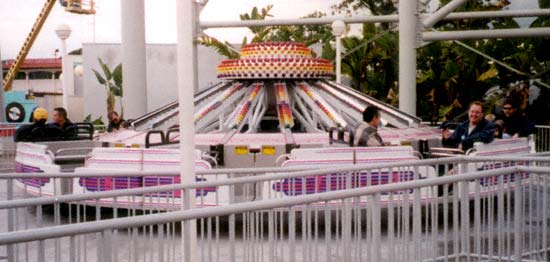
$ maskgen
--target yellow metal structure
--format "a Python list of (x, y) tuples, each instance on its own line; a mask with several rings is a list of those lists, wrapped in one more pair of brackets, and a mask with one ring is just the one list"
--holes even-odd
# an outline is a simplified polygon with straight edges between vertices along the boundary
[[(47, 0), (43, 7), (30, 32), (21, 48), (19, 53), (15, 60), (10, 67), (5, 78), (3, 80), (4, 91), (10, 91), (12, 87), (12, 83), (33, 44), (41, 29), (52, 9), (55, 4), (56, 0)], [(61, 3), (65, 8), (66, 11), (79, 14), (95, 14), (94, 4), (94, 0), (69, 0), (67, 1), (61, 1)]]
[(11, 90), (13, 80), (15, 76), (18, 72), (29, 51), (32, 46), (42, 27), (53, 7), (56, 1), (57, 0), (47, 0), (42, 9), (40, 13), (24, 43), (18, 55), (15, 60), (10, 67), (8, 71), (6, 76), (3, 81), (4, 90), (7, 91)]

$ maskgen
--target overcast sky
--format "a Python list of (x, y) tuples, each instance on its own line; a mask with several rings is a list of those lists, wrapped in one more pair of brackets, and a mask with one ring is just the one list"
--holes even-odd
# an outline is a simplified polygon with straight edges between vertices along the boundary
[[(66, 23), (74, 30), (67, 41), (69, 51), (81, 47), (82, 42), (92, 42), (115, 43), (120, 42), (120, 0), (96, 0), (96, 16), (77, 15), (65, 12), (61, 6), (56, 4), (27, 57), (33, 58), (53, 57), (55, 49), (60, 49), (61, 44), (54, 31), (59, 24)], [(297, 18), (313, 12), (317, 10), (330, 12), (330, 6), (340, 1), (338, 0), (310, 0), (306, 1), (288, 0), (210, 0), (201, 15), (201, 20), (215, 21), (224, 20), (234, 21), (239, 19), (239, 14), (250, 11), (254, 6), (263, 7), (269, 4), (273, 4), (272, 14), (277, 18)], [(19, 50), (43, 5), (46, 0), (0, 0), (0, 48), (2, 59), (14, 58)], [(148, 43), (176, 43), (176, 37), (175, 0), (145, 0), (146, 18), (146, 37)], [(247, 29), (211, 29), (206, 32), (215, 37), (232, 42), (240, 43)]]
[[(95, 0), (97, 12), (95, 16), (78, 15), (65, 12), (61, 6), (56, 4), (31, 50), (28, 56), (30, 58), (42, 58), (53, 57), (55, 49), (60, 49), (61, 44), (54, 31), (57, 26), (65, 22), (74, 30), (67, 41), (68, 51), (80, 48), (83, 42), (120, 43), (120, 0)], [(305, 1), (293, 0), (210, 0), (200, 16), (202, 21), (239, 20), (239, 14), (250, 11), (254, 6), (263, 7), (269, 4), (274, 4), (272, 12), (275, 18), (297, 18), (318, 11), (330, 13), (330, 6), (336, 4), (340, 0), (309, 0)], [(45, 0), (0, 0), (0, 50), (2, 59), (10, 59), (15, 57), (29, 32)], [(145, 0), (146, 24), (146, 38), (148, 43), (176, 43), (175, 0)], [(243, 29), (208, 29), (207, 34), (234, 43), (240, 43), (247, 30)], [(537, 0), (512, 0), (512, 9), (529, 9), (538, 7)]]

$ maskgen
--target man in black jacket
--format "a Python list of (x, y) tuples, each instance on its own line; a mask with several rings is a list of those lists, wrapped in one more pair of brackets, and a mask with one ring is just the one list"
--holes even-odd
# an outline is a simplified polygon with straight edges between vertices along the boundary
[(54, 109), (53, 117), (53, 121), (50, 125), (54, 126), (62, 130), (64, 138), (70, 138), (76, 136), (76, 133), (74, 128), (74, 124), (68, 119), (67, 115), (67, 111), (62, 107), (59, 107)]
[(512, 138), (525, 137), (529, 136), (532, 132), (534, 127), (529, 121), (525, 115), (518, 111), (518, 108), (512, 100), (506, 100), (503, 104), (503, 112), (504, 116), (502, 119), (504, 123), (503, 126), (503, 138)]
[(494, 125), (486, 120), (484, 118), (482, 102), (475, 101), (470, 104), (468, 114), (469, 119), (465, 122), (457, 126), (456, 130), (452, 133), (448, 130), (443, 130), (442, 145), (448, 147), (454, 147), (466, 151), (474, 146), (472, 145), (476, 142), (491, 143), (494, 137)]

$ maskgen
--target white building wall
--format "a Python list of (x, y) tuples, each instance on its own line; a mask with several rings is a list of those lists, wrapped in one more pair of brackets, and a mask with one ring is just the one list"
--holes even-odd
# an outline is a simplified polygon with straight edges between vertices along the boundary
[[(147, 47), (147, 113), (157, 108), (176, 100), (178, 92), (176, 82), (176, 46), (173, 44), (148, 44)], [(83, 110), (83, 117), (88, 114), (92, 114), (92, 119), (102, 116), (105, 123), (106, 121), (106, 92), (104, 87), (99, 84), (92, 70), (95, 69), (102, 73), (98, 60), (99, 56), (112, 69), (122, 61), (120, 46), (119, 44), (106, 44), (90, 43), (88, 44), (83, 44), (83, 61), (84, 71), (82, 92), (84, 109)], [(205, 88), (217, 82), (217, 66), (224, 58), (211, 49), (199, 45), (198, 54), (199, 52), (199, 89)], [(120, 103), (117, 98), (116, 106), (116, 110), (120, 111)], [(79, 92), (74, 92), (77, 97)]]
[(33, 92), (46, 93), (55, 93), (62, 94), (63, 90), (62, 89), (62, 82), (58, 79), (34, 79), (32, 80), (14, 80), (12, 84), (12, 89), (16, 91), (24, 91), (33, 90)]

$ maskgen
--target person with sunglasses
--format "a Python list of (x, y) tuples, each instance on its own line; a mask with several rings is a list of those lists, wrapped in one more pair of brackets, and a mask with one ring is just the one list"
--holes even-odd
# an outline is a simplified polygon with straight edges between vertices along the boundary
[(502, 119), (503, 123), (503, 138), (511, 138), (526, 137), (530, 135), (533, 130), (533, 126), (528, 119), (523, 113), (519, 112), (517, 107), (513, 101), (507, 98), (503, 104), (503, 115)]

